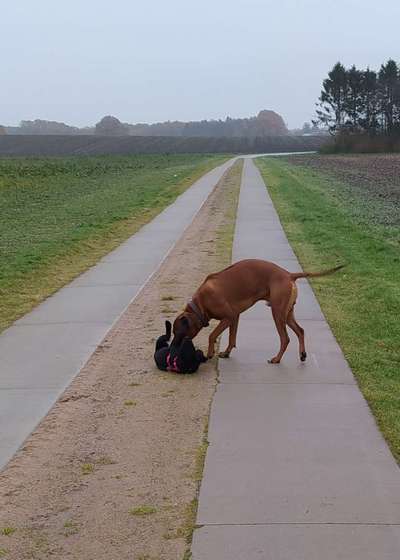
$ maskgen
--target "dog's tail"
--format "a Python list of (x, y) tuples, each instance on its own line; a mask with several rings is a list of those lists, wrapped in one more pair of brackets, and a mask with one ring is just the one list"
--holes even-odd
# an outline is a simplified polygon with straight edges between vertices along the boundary
[(290, 275), (292, 280), (295, 281), (298, 279), (303, 278), (315, 277), (319, 277), (332, 274), (345, 267), (347, 265), (340, 265), (333, 268), (329, 269), (325, 271), (315, 272), (310, 272), (290, 273)]
[(171, 335), (172, 326), (170, 321), (166, 320), (165, 322), (166, 334), (166, 340), (170, 341)]

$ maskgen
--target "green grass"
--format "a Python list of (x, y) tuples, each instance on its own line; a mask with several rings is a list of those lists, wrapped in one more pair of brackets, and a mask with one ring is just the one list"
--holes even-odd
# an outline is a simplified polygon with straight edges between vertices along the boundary
[(131, 235), (170, 203), (203, 173), (225, 160), (226, 156), (177, 154), (173, 155), (148, 155), (89, 157), (0, 159), (0, 330), (65, 284)]
[(16, 528), (9, 526), (8, 526), (0, 529), (0, 534), (4, 535), (5, 536), (10, 536), (15, 533), (16, 529)]
[(155, 507), (147, 505), (144, 505), (129, 509), (129, 514), (133, 516), (145, 516), (154, 514), (158, 511)]
[(388, 234), (386, 226), (370, 220), (371, 208), (367, 208), (362, 191), (357, 195), (346, 195), (346, 186), (322, 173), (301, 167), (295, 167), (283, 159), (264, 158), (257, 161), (291, 244), (305, 269), (316, 270), (344, 262), (349, 264), (347, 268), (323, 281), (313, 281), (313, 287), (326, 317), (349, 363), (387, 441), (396, 459), (400, 461), (400, 320), (400, 258), (398, 234)]
[(230, 265), (232, 260), (232, 250), (235, 228), (237, 211), (243, 166), (243, 159), (239, 159), (230, 170), (225, 179), (229, 184), (230, 189), (227, 198), (226, 217), (224, 225), (220, 227), (216, 233), (216, 250), (218, 261), (222, 267)]
[(63, 524), (64, 530), (64, 536), (68, 537), (77, 534), (79, 531), (79, 527), (77, 523), (76, 523), (72, 520), (68, 520)]
[(94, 465), (91, 463), (85, 463), (81, 465), (81, 473), (84, 475), (89, 475), (93, 473), (94, 471)]

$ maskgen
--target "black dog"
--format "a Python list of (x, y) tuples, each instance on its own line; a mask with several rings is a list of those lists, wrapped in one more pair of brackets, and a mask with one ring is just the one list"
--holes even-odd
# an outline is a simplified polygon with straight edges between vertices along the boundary
[(191, 339), (183, 336), (180, 340), (175, 337), (173, 346), (168, 343), (170, 339), (172, 326), (170, 322), (166, 320), (165, 324), (166, 330), (166, 334), (159, 337), (156, 342), (154, 357), (157, 366), (160, 370), (167, 371), (172, 371), (178, 373), (193, 373), (197, 371), (200, 364), (206, 362), (206, 358), (201, 350), (196, 350)]

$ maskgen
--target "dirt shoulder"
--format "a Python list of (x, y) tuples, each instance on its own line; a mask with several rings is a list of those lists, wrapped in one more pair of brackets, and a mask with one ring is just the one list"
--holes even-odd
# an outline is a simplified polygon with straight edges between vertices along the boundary
[[(124, 314), (65, 393), (0, 476), (0, 557), (15, 560), (56, 558), (60, 560), (178, 560), (184, 557), (195, 511), (198, 483), (205, 446), (204, 439), (210, 404), (215, 388), (217, 372), (215, 362), (206, 363), (197, 374), (186, 376), (160, 372), (155, 368), (152, 357), (155, 338), (162, 333), (164, 318), (173, 318), (207, 274), (230, 264), (233, 229), (241, 174), (241, 164), (237, 164), (223, 178), (158, 272)], [(206, 349), (207, 328), (196, 340), (197, 345)]]

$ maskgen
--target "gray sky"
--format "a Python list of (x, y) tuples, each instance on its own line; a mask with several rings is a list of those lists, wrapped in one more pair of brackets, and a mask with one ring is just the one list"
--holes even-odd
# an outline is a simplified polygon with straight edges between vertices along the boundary
[(15, 125), (21, 120), (38, 118), (61, 121), (78, 126), (91, 125), (108, 113), (126, 122), (152, 122), (168, 120), (191, 120), (250, 116), (265, 108), (278, 111), (292, 129), (312, 117), (323, 78), (338, 59), (347, 65), (377, 68), (390, 57), (400, 61), (399, 42), (400, 0), (98, 0), (0, 0), (0, 51), (1, 55), (0, 124)]

